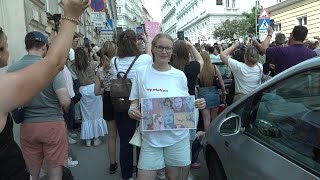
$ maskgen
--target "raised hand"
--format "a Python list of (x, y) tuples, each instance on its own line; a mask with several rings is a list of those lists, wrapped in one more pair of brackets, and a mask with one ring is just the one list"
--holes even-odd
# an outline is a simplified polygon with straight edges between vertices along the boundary
[(90, 0), (65, 0), (63, 1), (64, 7), (64, 16), (76, 19), (78, 19), (80, 16), (84, 11), (90, 4)]

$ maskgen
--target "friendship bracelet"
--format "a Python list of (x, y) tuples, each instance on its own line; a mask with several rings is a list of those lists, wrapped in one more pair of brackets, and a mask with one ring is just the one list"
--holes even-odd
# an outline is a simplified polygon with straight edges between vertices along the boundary
[(77, 26), (78, 24), (78, 20), (70, 17), (62, 16), (61, 19), (63, 20), (67, 20), (72, 22), (76, 24)]

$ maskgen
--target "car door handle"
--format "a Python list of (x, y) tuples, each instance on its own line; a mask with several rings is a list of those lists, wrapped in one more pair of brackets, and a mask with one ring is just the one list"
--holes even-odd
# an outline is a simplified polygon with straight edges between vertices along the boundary
[(229, 142), (225, 141), (225, 143), (224, 143), (226, 147), (229, 147), (230, 143), (229, 145)]

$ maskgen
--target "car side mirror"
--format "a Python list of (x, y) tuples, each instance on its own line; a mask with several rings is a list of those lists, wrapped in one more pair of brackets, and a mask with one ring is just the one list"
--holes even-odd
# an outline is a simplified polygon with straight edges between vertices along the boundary
[(225, 118), (221, 125), (219, 129), (222, 136), (229, 136), (237, 134), (241, 129), (241, 120), (240, 116), (236, 115), (232, 115), (232, 116)]

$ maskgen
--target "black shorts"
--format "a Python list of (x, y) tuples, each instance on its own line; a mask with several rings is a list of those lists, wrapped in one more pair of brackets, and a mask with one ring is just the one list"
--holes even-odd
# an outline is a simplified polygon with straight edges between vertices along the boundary
[(114, 111), (113, 106), (111, 101), (110, 92), (111, 91), (104, 91), (103, 102), (103, 118), (107, 121), (115, 120), (114, 117)]

